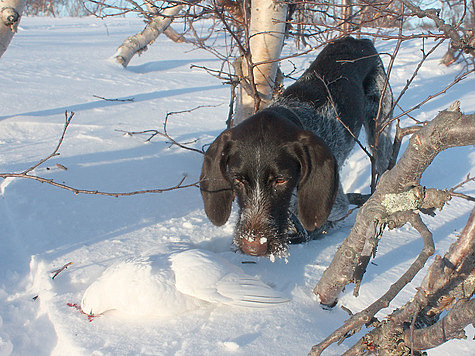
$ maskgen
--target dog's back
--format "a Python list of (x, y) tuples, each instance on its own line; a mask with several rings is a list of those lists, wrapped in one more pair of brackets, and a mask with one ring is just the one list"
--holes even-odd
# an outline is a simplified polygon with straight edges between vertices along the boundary
[[(387, 78), (383, 64), (375, 48), (370, 40), (347, 37), (335, 41), (325, 47), (310, 66), (298, 80), (286, 89), (275, 104), (279, 105), (283, 103), (288, 106), (293, 106), (291, 102), (306, 103), (319, 114), (318, 118), (301, 115), (305, 128), (310, 129), (332, 147), (340, 164), (345, 160), (352, 145), (349, 143), (359, 136), (360, 128), (364, 125), (367, 136), (368, 145), (373, 148), (377, 142), (376, 156), (377, 172), (381, 173), (387, 168), (392, 144), (389, 133), (390, 127), (380, 133), (376, 143), (377, 131), (391, 119), (392, 95), (390, 87), (386, 84)], [(330, 132), (334, 133), (334, 137), (324, 137)], [(341, 148), (345, 147), (344, 153)]]

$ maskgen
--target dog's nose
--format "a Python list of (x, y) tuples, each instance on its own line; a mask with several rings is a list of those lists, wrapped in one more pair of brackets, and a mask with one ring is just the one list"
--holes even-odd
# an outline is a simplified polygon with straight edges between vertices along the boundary
[(267, 254), (268, 247), (267, 238), (262, 237), (258, 237), (256, 238), (242, 238), (242, 242), (240, 246), (243, 253), (254, 256), (263, 256)]

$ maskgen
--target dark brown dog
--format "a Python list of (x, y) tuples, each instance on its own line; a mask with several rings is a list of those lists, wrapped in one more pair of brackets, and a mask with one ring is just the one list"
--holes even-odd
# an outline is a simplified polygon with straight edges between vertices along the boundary
[[(235, 244), (245, 253), (252, 255), (282, 255), (293, 237), (300, 241), (308, 238), (306, 232), (298, 233), (299, 229), (314, 233), (328, 220), (334, 221), (347, 213), (348, 201), (339, 184), (338, 171), (354, 146), (354, 140), (359, 134), (361, 127), (365, 125), (369, 146), (374, 147), (375, 123), (380, 100), (382, 104), (380, 117), (389, 120), (391, 115), (392, 97), (390, 89), (383, 91), (386, 76), (381, 60), (370, 41), (347, 38), (334, 42), (326, 47), (299, 80), (289, 87), (272, 105), (252, 116), (237, 126), (222, 132), (211, 145), (205, 155), (201, 175), (201, 191), (207, 216), (216, 225), (222, 225), (229, 219), (233, 200), (236, 195), (240, 211), (234, 239)], [(380, 136), (376, 155), (378, 172), (382, 173), (387, 166), (391, 150), (389, 127)]]

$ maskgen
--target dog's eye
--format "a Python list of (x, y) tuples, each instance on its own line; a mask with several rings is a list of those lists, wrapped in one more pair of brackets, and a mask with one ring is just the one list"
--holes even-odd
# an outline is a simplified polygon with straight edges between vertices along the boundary
[(284, 183), (288, 183), (286, 182), (288, 181), (283, 178), (276, 178), (274, 181), (274, 185), (276, 186), (280, 186), (286, 184)]
[(241, 186), (244, 185), (244, 180), (240, 178), (235, 177), (234, 180), (234, 184), (237, 185)]

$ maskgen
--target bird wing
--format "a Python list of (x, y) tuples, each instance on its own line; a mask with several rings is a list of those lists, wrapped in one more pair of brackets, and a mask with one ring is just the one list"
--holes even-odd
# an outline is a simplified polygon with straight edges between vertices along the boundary
[(290, 301), (283, 294), (275, 290), (255, 277), (248, 275), (240, 268), (232, 264), (217, 254), (207, 251), (193, 249), (195, 250), (188, 250), (171, 256), (172, 268), (175, 274), (176, 287), (181, 293), (213, 303), (218, 303), (250, 307), (266, 307)]

